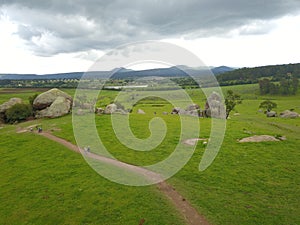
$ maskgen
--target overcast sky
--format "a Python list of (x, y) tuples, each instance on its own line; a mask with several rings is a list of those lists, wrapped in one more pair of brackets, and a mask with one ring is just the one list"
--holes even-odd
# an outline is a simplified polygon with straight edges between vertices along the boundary
[(70, 1), (54, 0), (0, 0), (0, 73), (47, 73), (81, 71), (86, 71), (105, 52), (122, 44), (146, 40), (160, 40), (180, 45), (193, 52), (208, 66), (218, 66), (223, 65), (235, 67), (249, 67), (274, 64), (295, 63), (300, 62), (300, 0), (183, 0), (133, 0), (74, 0)]

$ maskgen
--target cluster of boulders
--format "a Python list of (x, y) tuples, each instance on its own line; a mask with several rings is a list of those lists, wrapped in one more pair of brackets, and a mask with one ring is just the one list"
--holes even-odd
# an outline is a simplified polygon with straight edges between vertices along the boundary
[(173, 109), (171, 113), (172, 114), (185, 115), (196, 116), (200, 117), (201, 115), (201, 110), (199, 105), (195, 104), (193, 104), (189, 105), (186, 109), (182, 109), (178, 107), (173, 108)]
[(42, 118), (46, 117), (51, 118), (59, 117), (67, 114), (71, 111), (72, 107), (72, 104), (73, 100), (71, 96), (64, 92), (56, 88), (54, 88), (41, 94), (37, 96), (33, 102), (33, 107), (35, 111), (35, 114), (36, 118)]
[[(286, 110), (282, 112), (278, 115), (282, 118), (298, 118), (300, 115), (296, 112), (290, 110)], [(270, 111), (266, 112), (267, 117), (277, 117), (277, 113), (274, 111)]]
[[(71, 96), (60, 90), (56, 88), (55, 88), (42, 93), (35, 98), (32, 104), (32, 108), (34, 112), (34, 116), (37, 118), (42, 118), (46, 117), (51, 118), (59, 117), (67, 114), (71, 111), (72, 107), (72, 104), (73, 100)], [(0, 121), (4, 122), (5, 120), (5, 116), (7, 111), (15, 105), (18, 104), (26, 104), (19, 98), (11, 98), (10, 100), (0, 105)]]
[(182, 109), (178, 107), (173, 108), (171, 114), (187, 115), (201, 117), (206, 117), (221, 118), (225, 118), (225, 109), (224, 104), (221, 97), (218, 93), (214, 92), (208, 97), (208, 98), (206, 102), (204, 110), (201, 110), (200, 106), (196, 104), (192, 104), (187, 107), (186, 109)]
[(112, 103), (108, 105), (104, 108), (106, 109), (100, 108), (96, 108), (95, 112), (100, 115), (103, 114), (127, 114), (128, 112), (122, 108), (118, 107), (118, 105), (114, 103)]
[[(222, 99), (218, 93), (214, 92), (213, 92), (208, 98), (205, 105), (205, 109), (201, 110), (200, 106), (196, 104), (192, 104), (183, 109), (179, 107), (176, 107), (172, 109), (171, 114), (185, 115), (199, 117), (225, 118), (225, 109), (224, 104), (222, 101)], [(97, 108), (95, 109), (95, 113), (99, 115), (106, 114), (116, 114), (114, 113), (122, 114), (126, 114), (129, 112), (123, 109), (125, 108), (119, 106), (119, 104), (112, 103), (103, 108)], [(140, 109), (138, 109), (136, 114), (146, 114), (144, 110)], [(83, 110), (78, 111), (77, 115), (83, 114)], [(168, 112), (163, 112), (164, 116), (168, 114)], [(156, 114), (156, 112), (153, 113)]]

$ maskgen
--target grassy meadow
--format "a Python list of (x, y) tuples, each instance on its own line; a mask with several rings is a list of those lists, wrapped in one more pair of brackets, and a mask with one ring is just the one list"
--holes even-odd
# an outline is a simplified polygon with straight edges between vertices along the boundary
[[(224, 94), (230, 89), (240, 94), (244, 102), (236, 107), (237, 116), (232, 112), (227, 122), (225, 138), (218, 155), (210, 167), (201, 173), (198, 168), (206, 146), (202, 142), (198, 142), (194, 155), (181, 171), (168, 180), (191, 204), (213, 224), (300, 224), (300, 193), (298, 172), (300, 168), (300, 119), (266, 118), (265, 114), (258, 112), (258, 106), (264, 99), (271, 99), (278, 104), (277, 113), (291, 108), (300, 114), (300, 92), (295, 96), (260, 96), (257, 84), (223, 87)], [(87, 165), (82, 157), (60, 145), (44, 138), (30, 133), (17, 134), (15, 130), (35, 124), (42, 124), (43, 128), (71, 142), (76, 143), (73, 133), (72, 115), (59, 118), (30, 121), (14, 125), (1, 125), (0, 134), (1, 139), (0, 154), (0, 224), (138, 224), (142, 217), (146, 220), (145, 224), (184, 224), (184, 221), (171, 204), (154, 186), (146, 187), (129, 187), (113, 183), (103, 178)], [(165, 101), (154, 98), (138, 102), (129, 117), (132, 132), (139, 138), (147, 138), (150, 134), (148, 127), (149, 121), (155, 117), (160, 117), (165, 121), (168, 131), (162, 143), (150, 152), (137, 152), (126, 147), (115, 137), (110, 115), (95, 116), (98, 133), (104, 144), (115, 157), (125, 162), (137, 165), (149, 165), (162, 160), (170, 154), (178, 143), (180, 132), (179, 116), (162, 113), (171, 111), (172, 106)], [(287, 137), (287, 141), (254, 143), (238, 143), (237, 139), (262, 134)], [(25, 100), (34, 93), (39, 93), (43, 90), (29, 90), (19, 93), (0, 89), (0, 104), (12, 97), (20, 97)], [(200, 127), (200, 137), (209, 138), (212, 119), (199, 117)], [(198, 90), (187, 90), (193, 101), (203, 108), (205, 101), (205, 95)], [(118, 94), (114, 91), (103, 91), (97, 104), (101, 106), (108, 103)], [(137, 114), (137, 109), (143, 109), (147, 114)], [(177, 91), (168, 91), (168, 95), (175, 96)], [(76, 90), (65, 89), (72, 96)]]

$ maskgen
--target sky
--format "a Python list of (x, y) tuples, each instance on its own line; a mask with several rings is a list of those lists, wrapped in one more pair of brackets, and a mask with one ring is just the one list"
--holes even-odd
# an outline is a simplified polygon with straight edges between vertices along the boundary
[(39, 0), (0, 0), (0, 73), (34, 73), (39, 74), (80, 71), (87, 71), (97, 59), (110, 50), (122, 45), (138, 41), (155, 40), (176, 44), (194, 53), (208, 66), (253, 67), (257, 66), (294, 63), (300, 63), (300, 0), (187, 0), (183, 1), (175, 0), (109, 0), (74, 0), (70, 1), (52, 0), (43, 1)]

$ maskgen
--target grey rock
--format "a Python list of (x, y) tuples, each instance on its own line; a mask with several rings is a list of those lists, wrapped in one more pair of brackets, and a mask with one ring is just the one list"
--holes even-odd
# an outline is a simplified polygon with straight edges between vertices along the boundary
[(285, 112), (280, 113), (280, 117), (285, 118), (298, 118), (299, 116), (300, 115), (296, 112), (288, 110), (283, 111)]
[(66, 93), (56, 88), (54, 88), (52, 89), (47, 91), (37, 96), (33, 103), (33, 107), (38, 110), (42, 110), (45, 109), (51, 105), (58, 97), (62, 97), (69, 100), (71, 102), (73, 101), (72, 97)]
[(22, 103), (22, 99), (18, 98), (11, 98), (10, 100), (0, 105), (0, 113), (3, 114), (10, 108), (16, 104)]
[(222, 118), (226, 118), (225, 109), (225, 107), (222, 101), (222, 100), (221, 96), (217, 93), (216, 92), (212, 92), (212, 93), (208, 98), (205, 105), (205, 109), (203, 113), (205, 117)]
[(267, 117), (276, 117), (277, 115), (278, 114), (274, 111), (270, 111), (266, 113)]
[(104, 113), (104, 109), (102, 108), (96, 108), (95, 113), (100, 114), (100, 115)]
[(117, 105), (113, 103), (108, 105), (107, 105), (104, 111), (105, 114), (111, 114), (115, 112), (116, 112), (117, 108)]
[(146, 114), (142, 109), (138, 109), (137, 112), (139, 114)]
[(253, 136), (244, 138), (238, 141), (241, 143), (250, 142), (264, 142), (275, 141), (279, 141), (278, 139), (273, 136), (267, 135), (255, 135)]
[(179, 114), (179, 113), (181, 109), (179, 107), (175, 107), (175, 109), (174, 107), (171, 113), (172, 114)]
[(71, 109), (72, 103), (72, 102), (68, 99), (64, 97), (60, 96), (56, 98), (56, 99), (50, 106), (43, 110), (39, 111), (37, 111), (36, 116), (38, 118), (48, 117), (49, 118), (54, 118), (59, 117), (65, 115), (69, 113)]
[(178, 107), (173, 108), (172, 112), (170, 113), (173, 114), (184, 115), (195, 116), (199, 117), (200, 115), (200, 107), (198, 105), (194, 104), (189, 106), (185, 109), (182, 109)]

